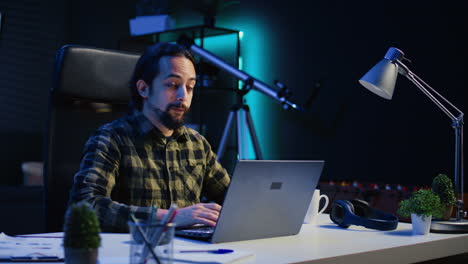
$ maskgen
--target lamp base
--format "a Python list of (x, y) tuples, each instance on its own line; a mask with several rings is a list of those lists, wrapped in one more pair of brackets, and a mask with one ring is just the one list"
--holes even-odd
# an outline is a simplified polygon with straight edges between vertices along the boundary
[(468, 233), (468, 220), (463, 219), (459, 221), (455, 219), (449, 219), (451, 220), (441, 221), (432, 221), (431, 226), (430, 232), (437, 233)]

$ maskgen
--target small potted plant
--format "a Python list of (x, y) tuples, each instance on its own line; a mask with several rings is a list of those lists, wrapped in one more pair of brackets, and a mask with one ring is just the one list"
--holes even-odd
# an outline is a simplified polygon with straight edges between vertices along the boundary
[(65, 253), (65, 263), (70, 264), (97, 264), (98, 249), (101, 243), (99, 223), (95, 212), (87, 202), (81, 202), (80, 203), (71, 205), (68, 209), (65, 216), (63, 245)]
[(445, 208), (441, 220), (449, 220), (453, 210), (453, 206), (455, 205), (456, 199), (451, 179), (444, 174), (439, 174), (433, 179), (432, 186), (432, 191), (439, 196), (442, 204)]
[(440, 199), (432, 190), (427, 190), (421, 189), (414, 192), (410, 198), (405, 200), (401, 201), (398, 211), (399, 214), (404, 217), (408, 217), (411, 216), (411, 218), (413, 229), (413, 234), (422, 235), (427, 235), (430, 229), (432, 217), (441, 217), (443, 209)]

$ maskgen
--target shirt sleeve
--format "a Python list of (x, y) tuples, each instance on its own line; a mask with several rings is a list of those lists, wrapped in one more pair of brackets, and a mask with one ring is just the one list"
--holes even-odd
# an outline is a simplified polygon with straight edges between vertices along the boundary
[(89, 139), (85, 145), (79, 171), (74, 175), (74, 183), (70, 197), (70, 202), (86, 201), (95, 209), (103, 232), (128, 232), (128, 223), (130, 211), (134, 213), (136, 217), (146, 219), (149, 215), (151, 211), (151, 207), (140, 207), (120, 203), (111, 199), (111, 193), (118, 177), (121, 153), (118, 144), (118, 137), (111, 131), (103, 129), (98, 129)]
[(202, 196), (205, 196), (208, 200), (213, 201), (219, 204), (222, 204), (225, 196), (225, 193), (230, 182), (230, 178), (229, 175), (222, 165), (217, 161), (217, 156), (212, 150), (210, 145), (207, 140), (203, 138), (203, 144), (205, 145), (206, 155), (206, 162), (207, 166), (205, 178), (203, 185), (202, 192)]

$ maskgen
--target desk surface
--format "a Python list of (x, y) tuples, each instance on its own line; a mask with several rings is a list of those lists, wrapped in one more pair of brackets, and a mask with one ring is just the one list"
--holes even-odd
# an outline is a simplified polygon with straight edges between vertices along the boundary
[[(236, 242), (213, 244), (185, 239), (177, 238), (174, 247), (183, 246), (226, 248), (242, 251), (249, 251), (255, 253), (255, 258), (250, 258), (248, 262), (259, 263), (332, 263), (411, 263), (444, 257), (468, 252), (468, 234), (441, 234), (431, 233), (426, 236), (412, 236), (411, 224), (399, 223), (398, 229), (391, 231), (376, 231), (356, 226), (345, 229), (340, 228), (331, 222), (328, 215), (321, 215), (317, 227), (307, 224), (303, 225), (300, 234), (293, 236), (283, 237)], [(102, 264), (106, 263), (104, 258), (112, 256), (116, 257), (115, 253), (128, 255), (128, 245), (121, 243), (128, 240), (128, 235), (122, 234), (103, 234), (103, 247), (99, 252), (103, 259)]]
[[(236, 251), (252, 252), (256, 255), (243, 260), (248, 263), (267, 263), (271, 264), (280, 263), (381, 263), (411, 263), (435, 259), (468, 252), (468, 234), (441, 234), (431, 233), (426, 236), (412, 236), (411, 224), (399, 223), (398, 229), (391, 231), (377, 231), (355, 226), (345, 229), (340, 228), (333, 224), (327, 215), (321, 215), (317, 227), (307, 224), (303, 225), (300, 234), (293, 236), (216, 244), (177, 238), (175, 242), (175, 247), (213, 248), (221, 248), (232, 249)], [(102, 246), (99, 252), (100, 264), (115, 263), (128, 263), (129, 243), (129, 234), (102, 234)], [(216, 261), (216, 255), (213, 255), (213, 261)]]

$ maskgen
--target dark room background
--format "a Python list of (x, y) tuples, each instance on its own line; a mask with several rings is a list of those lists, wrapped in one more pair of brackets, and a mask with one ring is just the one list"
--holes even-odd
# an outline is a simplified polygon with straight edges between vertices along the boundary
[[(359, 85), (357, 80), (383, 57), (389, 47), (399, 47), (411, 61), (407, 66), (464, 112), (466, 110), (467, 68), (467, 1), (343, 1), (308, 1), (258, 0), (242, 1), (221, 1), (217, 9), (215, 26), (242, 31), (241, 50), (243, 70), (274, 87), (273, 80), (279, 80), (288, 86), (293, 94), (291, 100), (305, 107), (306, 112), (285, 111), (271, 99), (253, 90), (245, 98), (251, 109), (264, 159), (324, 159), (326, 164), (321, 180), (373, 182), (380, 184), (428, 185), (436, 174), (445, 173), (453, 177), (454, 133), (449, 119), (409, 81), (399, 75), (393, 99), (389, 101), (376, 96)], [(0, 109), (2, 115), (0, 130), (0, 161), (2, 172), (0, 183), (6, 189), (2, 193), (15, 193), (19, 200), (29, 197), (40, 197), (40, 189), (33, 191), (22, 189), (10, 189), (24, 184), (20, 164), (25, 161), (42, 161), (43, 142), (55, 52), (64, 44), (77, 44), (117, 50), (119, 41), (129, 36), (128, 20), (137, 14), (136, 6), (142, 2), (155, 6), (165, 1), (77, 1), (1, 0), (0, 5), (1, 18), (0, 41)], [(203, 16), (198, 11), (178, 5), (170, 11), (178, 28), (203, 24)], [(1, 207), (6, 202), (14, 198), (3, 197)], [(37, 206), (33, 212), (41, 213)]]

